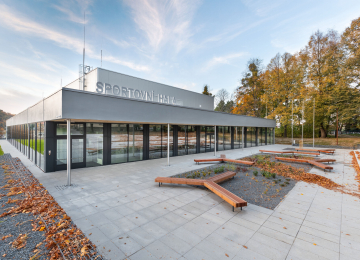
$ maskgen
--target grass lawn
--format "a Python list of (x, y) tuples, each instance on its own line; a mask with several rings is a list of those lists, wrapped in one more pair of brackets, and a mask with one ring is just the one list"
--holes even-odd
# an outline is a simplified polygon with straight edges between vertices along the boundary
[[(340, 146), (351, 146), (355, 145), (360, 144), (360, 136), (348, 135), (339, 135), (338, 144)], [(326, 138), (315, 138), (315, 145), (336, 145), (336, 138), (334, 137), (330, 137)], [(275, 140), (276, 144), (291, 144), (291, 136), (290, 138), (276, 137)], [(312, 138), (304, 138), (304, 144), (310, 144), (314, 143)], [(293, 138), (295, 139), (297, 144), (301, 138)]]
[(0, 155), (1, 157), (4, 153), (0, 145)]

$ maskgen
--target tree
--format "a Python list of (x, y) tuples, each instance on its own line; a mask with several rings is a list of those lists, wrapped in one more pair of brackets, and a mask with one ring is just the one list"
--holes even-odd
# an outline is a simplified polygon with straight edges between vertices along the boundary
[(209, 86), (205, 85), (203, 90), (202, 94), (206, 95), (213, 96), (212, 93), (209, 92), (211, 91)]
[(231, 97), (229, 100), (229, 93), (224, 89), (222, 89), (218, 91), (218, 92), (215, 96), (217, 104), (215, 111), (230, 113), (231, 113), (234, 106), (234, 102)]
[(254, 59), (250, 59), (247, 66), (247, 70), (244, 72), (243, 77), (240, 81), (240, 85), (237, 89), (235, 95), (235, 106), (232, 112), (238, 114), (260, 117), (263, 111), (263, 106), (261, 102), (261, 97), (264, 91), (263, 83), (262, 78), (262, 61), (256, 58)]
[(350, 27), (346, 28), (341, 38), (341, 42), (344, 48), (346, 56), (346, 61), (344, 65), (347, 72), (347, 76), (351, 82), (356, 88), (360, 87), (360, 17), (352, 21)]
[(288, 126), (291, 122), (291, 104), (298, 93), (297, 82), (297, 61), (296, 57), (288, 53), (281, 55), (278, 53), (270, 62), (264, 75), (264, 90), (263, 99), (269, 111), (269, 118), (276, 119), (279, 124), (283, 127), (284, 131), (283, 137), (287, 137), (287, 130)]

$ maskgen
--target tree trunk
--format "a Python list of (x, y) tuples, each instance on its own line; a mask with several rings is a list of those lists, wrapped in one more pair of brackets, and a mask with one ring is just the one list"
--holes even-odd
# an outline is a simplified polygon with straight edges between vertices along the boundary
[(284, 128), (284, 137), (287, 138), (287, 125), (285, 125)]
[(321, 136), (319, 137), (324, 138), (328, 137), (327, 136), (327, 133), (325, 129), (324, 130), (323, 126), (320, 127)]

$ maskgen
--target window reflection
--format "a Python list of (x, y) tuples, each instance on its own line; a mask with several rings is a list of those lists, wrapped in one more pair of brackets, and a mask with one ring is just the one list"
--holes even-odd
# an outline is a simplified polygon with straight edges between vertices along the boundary
[[(86, 167), (89, 167), (103, 165), (103, 124), (97, 123), (87, 123), (86, 126)], [(71, 133), (76, 132), (81, 132), (82, 128), (75, 128), (73, 129), (75, 130), (71, 129)], [(79, 140), (83, 140), (81, 139), (76, 139)], [(79, 147), (80, 149), (80, 145), (79, 143)], [(79, 154), (80, 156), (80, 152), (79, 150)]]

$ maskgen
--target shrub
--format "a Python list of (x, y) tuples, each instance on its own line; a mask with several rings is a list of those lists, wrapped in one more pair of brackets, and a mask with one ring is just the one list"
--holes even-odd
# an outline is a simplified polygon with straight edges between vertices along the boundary
[(256, 171), (253, 171), (253, 175), (256, 176), (258, 175), (258, 171), (254, 170)]

